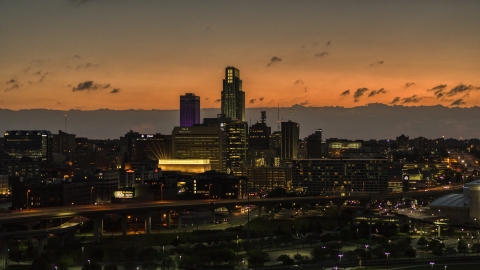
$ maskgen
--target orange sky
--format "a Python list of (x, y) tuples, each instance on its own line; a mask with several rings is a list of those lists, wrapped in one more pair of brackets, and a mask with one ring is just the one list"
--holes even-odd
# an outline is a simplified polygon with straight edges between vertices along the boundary
[(179, 109), (179, 95), (189, 92), (201, 96), (201, 108), (218, 108), (225, 66), (234, 66), (239, 68), (248, 107), (274, 107), (279, 103), (284, 107), (300, 104), (307, 106), (340, 106), (351, 107), (371, 103), (400, 104), (408, 106), (435, 105), (470, 107), (480, 104), (480, 21), (478, 1), (395, 1), (277, 1), (273, 2), (233, 1), (190, 1), (152, 2), (73, 0), (42, 3), (35, 1), (0, 1), (0, 32), (3, 37), (0, 43), (0, 108), (16, 109), (41, 108), (66, 110), (73, 109), (91, 110), (100, 108), (119, 109)]

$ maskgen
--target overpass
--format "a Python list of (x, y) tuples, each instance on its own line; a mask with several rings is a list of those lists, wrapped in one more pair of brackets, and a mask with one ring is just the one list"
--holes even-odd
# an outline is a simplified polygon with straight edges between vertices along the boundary
[[(122, 216), (122, 234), (126, 236), (127, 220), (127, 215), (138, 214), (145, 216), (145, 234), (151, 234), (151, 216), (160, 211), (164, 211), (167, 216), (167, 227), (170, 227), (170, 209), (182, 214), (185, 209), (205, 208), (212, 210), (212, 219), (215, 220), (215, 209), (223, 207), (228, 210), (230, 220), (232, 220), (233, 211), (237, 205), (254, 205), (258, 207), (258, 215), (261, 216), (262, 207), (269, 207), (274, 208), (281, 204), (289, 204), (293, 203), (304, 205), (318, 203), (332, 203), (337, 205), (339, 214), (344, 200), (358, 200), (368, 205), (372, 200), (393, 199), (408, 197), (438, 196), (464, 188), (458, 185), (455, 189), (438, 188), (427, 191), (418, 191), (398, 193), (374, 193), (352, 192), (345, 196), (288, 197), (278, 198), (254, 198), (219, 200), (188, 200), (141, 202), (134, 202), (126, 204), (112, 204), (71, 206), (48, 208), (36, 208), (0, 214), (0, 224), (26, 224), (43, 220), (63, 218), (71, 218), (81, 216), (91, 219), (94, 223), (94, 241), (98, 243), (99, 237), (103, 231), (103, 218), (108, 215), (116, 214)], [(6, 241), (15, 237), (36, 237), (39, 241), (39, 255), (43, 247), (43, 241), (50, 234), (63, 234), (74, 231), (79, 223), (67, 223), (58, 227), (36, 230), (9, 232), (0, 232), (0, 248), (4, 252), (0, 252), (0, 258), (3, 254), (3, 260), (0, 259), (0, 266), (6, 267)], [(181, 228), (181, 215), (178, 215), (178, 227)], [(272, 218), (275, 211), (271, 211)]]

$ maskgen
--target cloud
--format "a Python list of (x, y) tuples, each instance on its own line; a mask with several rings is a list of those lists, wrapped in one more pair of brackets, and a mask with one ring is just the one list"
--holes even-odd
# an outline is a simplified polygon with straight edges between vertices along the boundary
[(358, 102), (360, 97), (364, 95), (364, 93), (368, 91), (368, 88), (359, 88), (355, 91), (354, 96), (354, 102)]
[(327, 56), (330, 54), (327, 52), (320, 52), (322, 53), (318, 53), (314, 55), (316, 57), (320, 57)]
[(80, 59), (82, 59), (82, 57), (78, 55), (74, 55), (73, 58)]
[(457, 86), (456, 86), (449, 91), (447, 92), (447, 96), (453, 96), (462, 93), (468, 93), (472, 90), (480, 90), (480, 87), (475, 87), (471, 85), (467, 85), (461, 84)]
[(380, 65), (384, 64), (384, 61), (382, 60), (380, 61), (378, 61), (370, 64), (370, 66)]
[(18, 89), (19, 88), (19, 84), (17, 83), (10, 85), (6, 88), (5, 87), (4, 92), (6, 92)]
[(209, 99), (209, 97), (207, 97), (203, 100), (208, 101)]
[(61, 105), (62, 103), (57, 101), (57, 105)]
[(327, 46), (331, 45), (331, 41), (328, 41), (326, 45)]
[(391, 104), (395, 104), (399, 102), (400, 101), (400, 97), (396, 97), (389, 103)]
[(259, 98), (260, 101), (262, 102), (264, 99), (264, 97)]
[(13, 78), (12, 78), (5, 83), (6, 84), (12, 84), (19, 83), (17, 78), (15, 77)]
[(466, 102), (462, 99), (464, 98), (459, 98), (461, 99), (458, 99), (454, 101), (449, 105), (451, 106), (458, 106), (466, 104)]
[(369, 93), (368, 97), (372, 97), (379, 94), (385, 94), (387, 91), (383, 88), (382, 88), (378, 90), (373, 90)]
[(18, 79), (16, 77), (12, 77), (10, 80), (6, 81), (5, 85), (7, 86), (4, 90), (4, 92), (6, 92), (18, 89), (20, 85)]
[(413, 95), (413, 96), (405, 98), (402, 99), (402, 103), (417, 103), (421, 101), (421, 100), (425, 98), (426, 97), (422, 97), (415, 95)]
[(306, 86), (304, 92), (307, 92), (307, 88)]
[(115, 94), (120, 92), (120, 89), (119, 88), (115, 88), (109, 93), (111, 94)]
[(443, 91), (447, 86), (446, 84), (441, 84), (436, 86), (431, 89), (427, 89), (427, 91), (433, 91), (435, 96), (436, 96), (437, 99), (444, 96)]
[(79, 69), (83, 68), (87, 69), (93, 67), (98, 67), (99, 65), (100, 64), (85, 63), (87, 64), (83, 64), (77, 65), (76, 69), (78, 70)]
[(305, 101), (299, 104), (301, 106), (305, 106), (309, 104), (308, 100)]
[(304, 83), (304, 81), (300, 79), (299, 79), (295, 81), (294, 84), (295, 85), (300, 85), (298, 84), (303, 85)]
[(276, 56), (274, 56), (274, 58), (273, 56), (267, 66), (268, 67), (277, 62), (283, 61), (282, 60), (282, 59)]
[(405, 84), (405, 88), (408, 88), (415, 85), (415, 83), (413, 82), (408, 82)]
[(110, 87), (110, 84), (99, 84), (95, 83), (92, 81), (86, 81), (82, 83), (80, 83), (76, 86), (78, 87), (74, 87), (73, 86), (72, 91), (87, 91), (101, 89), (105, 89)]
[(346, 90), (339, 95), (341, 96), (345, 96), (350, 95), (350, 90)]
[(254, 104), (256, 100), (257, 99), (251, 99), (249, 102), (249, 104)]
[(221, 102), (221, 99), (216, 99), (215, 102), (217, 103)]

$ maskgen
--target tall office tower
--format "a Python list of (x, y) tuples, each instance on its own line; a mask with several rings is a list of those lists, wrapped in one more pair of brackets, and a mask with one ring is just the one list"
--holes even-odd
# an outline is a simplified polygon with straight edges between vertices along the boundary
[(66, 160), (72, 161), (75, 150), (75, 145), (76, 145), (75, 141), (76, 135), (67, 133), (60, 130), (58, 134), (53, 134), (53, 152), (61, 154), (65, 156)]
[(221, 95), (221, 113), (225, 115), (226, 117), (242, 121), (245, 121), (245, 94), (242, 90), (242, 80), (240, 80), (240, 74), (239, 70), (234, 67), (226, 67), (225, 74), (225, 78), (223, 81), (223, 89)]
[(265, 111), (261, 111), (261, 121), (253, 125), (249, 128), (249, 149), (269, 149), (269, 142), (271, 131), (271, 127), (268, 127), (265, 122), (266, 118), (266, 113)]
[(281, 158), (284, 160), (293, 159), (297, 159), (298, 144), (299, 140), (299, 124), (289, 120), (288, 122), (281, 122), (282, 141), (281, 144)]
[(316, 129), (314, 133), (308, 136), (306, 139), (307, 158), (312, 159), (318, 158), (322, 158), (322, 153), (321, 149), (322, 141), (322, 130), (320, 129)]
[(4, 152), (12, 157), (20, 159), (23, 157), (27, 157), (48, 163), (51, 163), (53, 155), (53, 136), (50, 131), (40, 130), (13, 130), (4, 132)]
[(200, 97), (192, 93), (187, 93), (180, 97), (180, 127), (189, 127), (200, 123)]
[(248, 123), (243, 121), (236, 120), (232, 120), (232, 121), (225, 123), (225, 131), (227, 139), (227, 145), (226, 152), (227, 156), (226, 159), (227, 165), (226, 172), (230, 174), (232, 167), (240, 167), (246, 165), (247, 153), (247, 141)]
[(178, 159), (210, 159), (211, 169), (216, 171), (223, 172), (225, 167), (225, 162), (224, 155), (226, 138), (224, 133), (219, 126), (215, 125), (211, 126), (175, 127), (172, 132), (172, 150), (173, 158)]

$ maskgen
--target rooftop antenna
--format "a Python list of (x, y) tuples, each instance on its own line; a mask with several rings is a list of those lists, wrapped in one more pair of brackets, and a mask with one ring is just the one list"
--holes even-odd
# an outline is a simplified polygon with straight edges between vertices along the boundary
[(277, 131), (280, 131), (280, 119), (279, 106), (279, 102), (278, 104), (277, 119)]
[(64, 115), (65, 121), (64, 119), (65, 123), (65, 133), (67, 133), (67, 115), (66, 114)]

